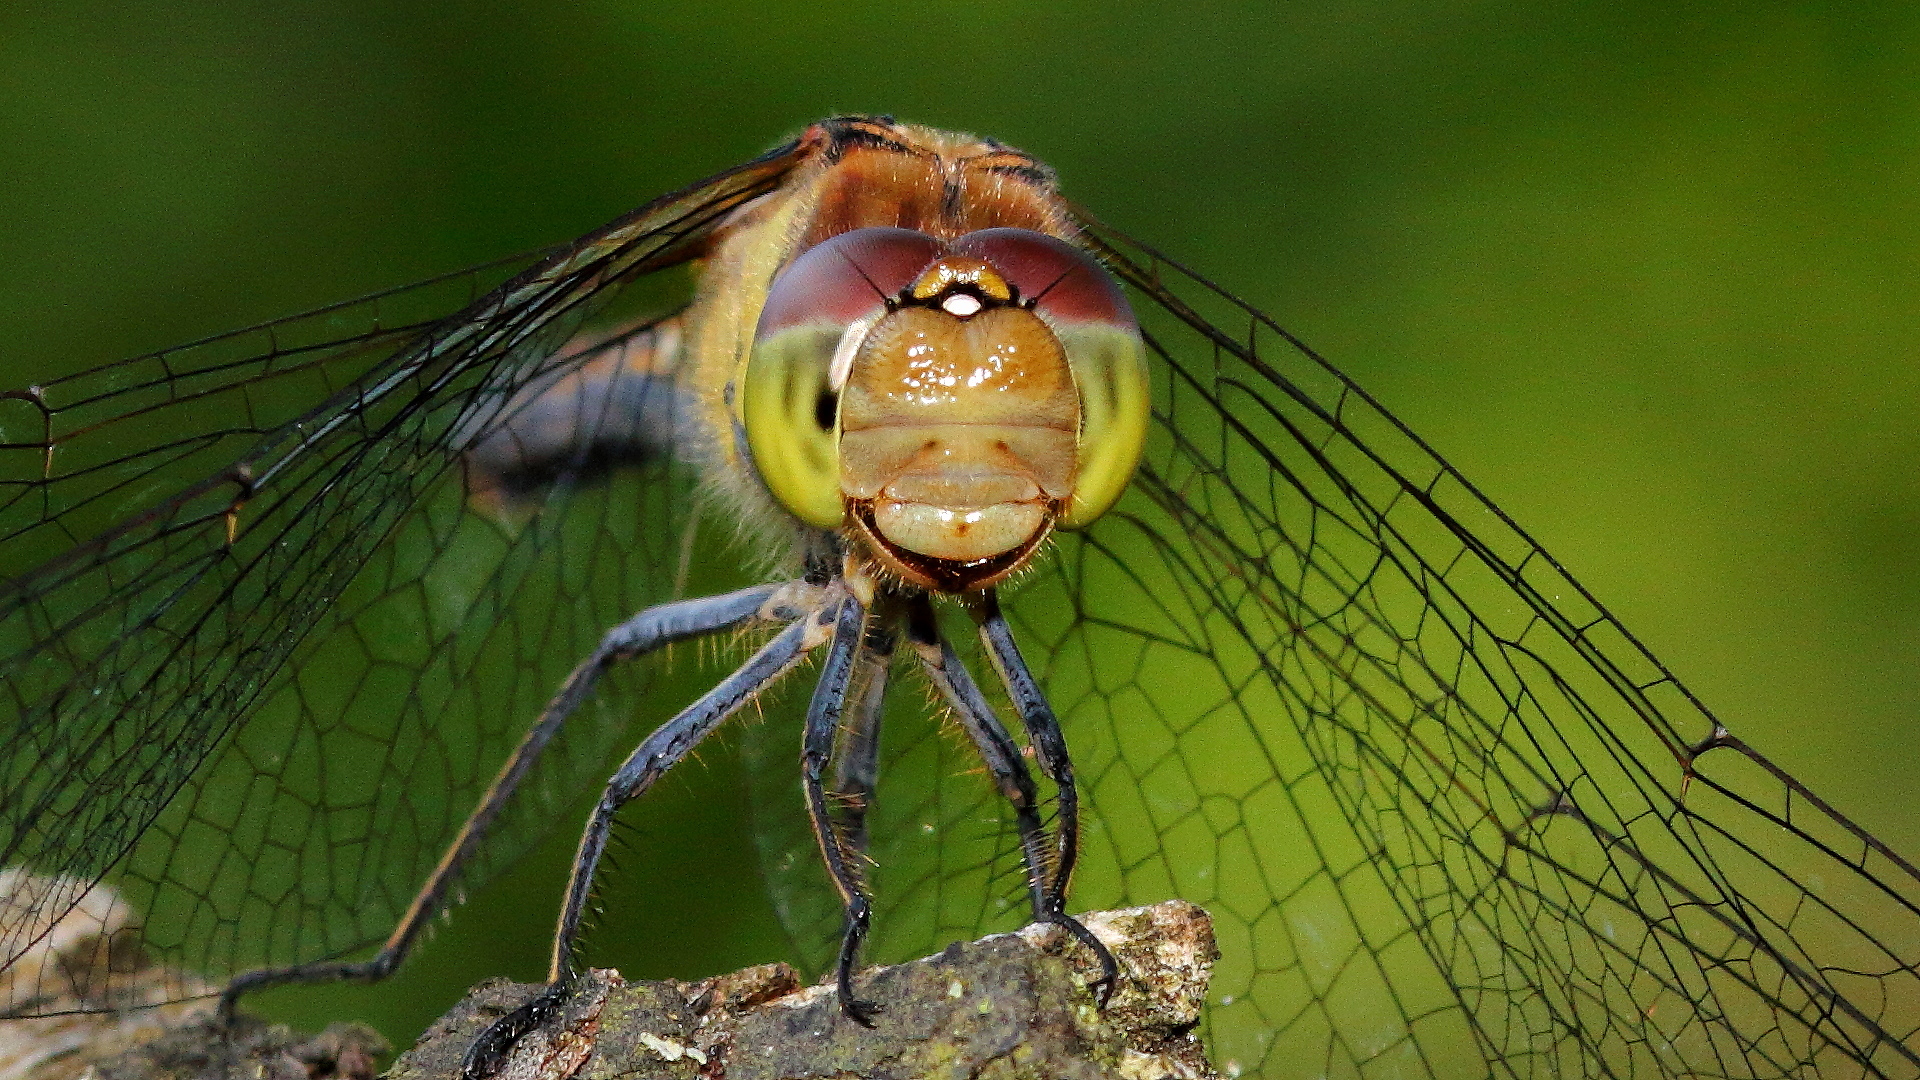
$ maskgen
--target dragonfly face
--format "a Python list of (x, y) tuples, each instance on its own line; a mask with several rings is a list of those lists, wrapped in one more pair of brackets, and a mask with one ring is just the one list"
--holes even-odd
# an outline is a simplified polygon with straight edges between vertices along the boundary
[[(763, 826), (763, 870), (798, 951), (827, 971), (843, 919), (892, 959), (1034, 915), (1073, 930), (1076, 909), (1185, 897), (1212, 911), (1223, 948), (1205, 1031), (1217, 1059), (1259, 1076), (1665, 1075), (1920, 1076), (1920, 872), (1733, 736), (1528, 537), (1355, 385), (1256, 310), (1064, 203), (1044, 165), (994, 142), (851, 116), (504, 273), (484, 270), (5, 394), (0, 664), (10, 727), (0, 770), (0, 861), (50, 876), (0, 930), (13, 1014), (113, 1006), (108, 993), (73, 1004), (31, 958), (94, 881), (111, 878), (146, 916), (143, 943), (180, 967), (240, 984), (386, 973), (431, 914), (538, 833), (529, 793), (611, 783), (581, 848), (592, 856), (614, 809), (811, 653), (823, 657), (811, 700), (766, 703), (767, 786), (787, 808), (799, 748), (811, 842)], [(755, 625), (771, 631), (747, 663), (673, 714), (646, 653), (673, 640)], [(687, 264), (698, 268), (692, 301), (593, 324), (594, 304)], [(694, 557), (717, 525), (765, 575), (713, 576)], [(924, 696), (888, 689), (921, 678), (957, 730), (929, 736)], [(585, 902), (591, 856), (567, 889), (569, 912)], [(1026, 892), (1005, 913), (988, 898), (1008, 879)]]
[(1063, 242), (1028, 230), (1000, 229), (965, 234), (948, 245), (907, 229), (867, 228), (840, 235), (804, 253), (776, 278), (734, 398), (754, 468), (783, 506), (807, 524), (831, 528), (852, 524), (854, 541), (878, 566), (908, 584), (948, 593), (996, 584), (1028, 561), (1056, 524), (1086, 525), (1116, 499), (1140, 453), (1147, 411), (1144, 349), (1120, 291), (1091, 259)]

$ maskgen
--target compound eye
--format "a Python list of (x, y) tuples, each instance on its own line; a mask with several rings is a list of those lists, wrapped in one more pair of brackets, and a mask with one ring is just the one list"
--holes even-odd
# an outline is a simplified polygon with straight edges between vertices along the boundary
[(1104, 513), (1123, 492), (1143, 451), (1150, 405), (1145, 347), (1133, 314), (1116, 281), (1089, 254), (1057, 238), (1024, 229), (998, 228), (967, 234), (950, 245), (953, 252), (985, 259), (1013, 286), (1021, 304), (1030, 304), (1059, 340), (1071, 367), (1081, 411), (1073, 496), (1057, 524), (1068, 529), (1084, 527)]
[(873, 227), (840, 234), (812, 247), (783, 268), (773, 282), (755, 332), (758, 340), (795, 325), (822, 324), (845, 326), (884, 310), (888, 300), (898, 297), (934, 259), (940, 249), (937, 241), (927, 235), (901, 228)]
[(977, 256), (992, 264), (1015, 288), (1022, 304), (1030, 304), (1049, 321), (1100, 322), (1126, 327), (1137, 325), (1127, 301), (1110, 274), (1087, 253), (1062, 240), (1030, 230), (1015, 228), (997, 228), (968, 233), (950, 246), (955, 254)]
[(886, 311), (889, 300), (898, 296), (937, 255), (939, 243), (924, 234), (897, 228), (866, 228), (834, 236), (803, 253), (775, 276), (757, 326), (755, 341), (737, 389), (736, 406), (756, 470), (774, 496), (801, 520), (824, 529), (839, 526), (842, 518), (837, 436), (838, 398), (850, 362), (867, 331)]

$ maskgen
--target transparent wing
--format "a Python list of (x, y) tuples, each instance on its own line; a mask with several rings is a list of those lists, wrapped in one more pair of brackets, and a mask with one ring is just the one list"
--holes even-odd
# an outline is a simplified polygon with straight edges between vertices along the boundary
[[(619, 342), (552, 356), (608, 294), (693, 255), (717, 220), (774, 186), (793, 161), (790, 147), (654, 203), (544, 258), (481, 269), (49, 382), (0, 398), (0, 790), (0, 864), (49, 876), (43, 894), (0, 918), (0, 968), (11, 966), (108, 871), (131, 908), (144, 914), (143, 945), (162, 960), (207, 975), (346, 954), (384, 937), (505, 753), (600, 630), (670, 592), (691, 517), (686, 470), (660, 455), (609, 492), (550, 482), (541, 511), (502, 523), (465, 507), (459, 452), (502, 422), (522, 387), (591, 363)], [(640, 671), (613, 682), (530, 786), (569, 796), (626, 723)], [(0, 1016), (75, 1007), (14, 971)], [(478, 877), (523, 847), (541, 823), (524, 815), (505, 822)], [(95, 1007), (115, 1005), (112, 987), (95, 987)]]
[[(1073, 901), (1080, 911), (1181, 896), (1212, 912), (1222, 952), (1205, 1029), (1215, 1060), (1231, 1072), (1267, 1077), (1920, 1076), (1920, 873), (1731, 734), (1536, 544), (1364, 392), (1257, 311), (1143, 247), (1087, 220), (1087, 238), (1132, 290), (1156, 363), (1152, 441), (1130, 494), (1088, 533), (1061, 536), (1050, 558), (1006, 599), (1022, 645), (1063, 720), (1088, 808)], [(876, 950), (893, 958), (1024, 921), (1010, 831), (962, 742), (928, 725), (926, 694), (905, 693), (886, 719), (887, 754), (873, 819)], [(770, 874), (798, 945), (833, 940), (832, 910), (807, 866), (769, 845)]]

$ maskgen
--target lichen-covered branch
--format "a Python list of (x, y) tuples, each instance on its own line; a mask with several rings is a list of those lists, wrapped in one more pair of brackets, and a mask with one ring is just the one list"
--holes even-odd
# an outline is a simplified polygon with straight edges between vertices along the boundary
[[(1086, 985), (1099, 971), (1091, 953), (1048, 925), (954, 945), (934, 957), (860, 974), (860, 993), (883, 1007), (870, 1030), (844, 1017), (830, 986), (803, 987), (786, 965), (765, 965), (697, 982), (626, 982), (614, 971), (593, 971), (563, 1014), (516, 1046), (500, 1080), (781, 1080), (805, 1078), (1105, 1078), (1198, 1080), (1215, 1076), (1194, 1033), (1216, 952), (1207, 914), (1189, 903), (1170, 902), (1150, 907), (1085, 915), (1083, 921), (1119, 959), (1122, 977), (1106, 1009), (1097, 1007)], [(0, 875), (0, 924), (34, 944), (3, 974), (42, 1017), (0, 1020), (0, 1080), (368, 1080), (386, 1047), (370, 1028), (342, 1023), (310, 1038), (247, 1016), (225, 1023), (212, 1014), (213, 985), (129, 950), (128, 914), (109, 889), (97, 888), (44, 927), (29, 924), (49, 889), (86, 890), (65, 880), (4, 871)], [(386, 1074), (393, 1080), (456, 1080), (467, 1047), (486, 1025), (540, 989), (496, 979), (483, 984), (443, 1017)]]
[[(1120, 960), (1123, 978), (1106, 1010), (1096, 1006), (1085, 982), (1097, 972), (1089, 956), (1049, 926), (951, 946), (935, 957), (862, 973), (861, 994), (883, 1006), (871, 1030), (846, 1019), (829, 986), (802, 987), (786, 965), (767, 965), (699, 982), (625, 982), (614, 972), (594, 971), (564, 1014), (520, 1043), (502, 1073), (502, 1080), (793, 1080), (830, 1077), (1077, 1078), (1209, 1078), (1215, 1075), (1194, 1032), (1216, 952), (1209, 919), (1194, 905), (1173, 901), (1151, 907), (1086, 915), (1083, 920)], [(455, 1080), (466, 1048), (483, 1027), (539, 990), (502, 981), (485, 983), (438, 1022), (388, 1073), (389, 1080)]]

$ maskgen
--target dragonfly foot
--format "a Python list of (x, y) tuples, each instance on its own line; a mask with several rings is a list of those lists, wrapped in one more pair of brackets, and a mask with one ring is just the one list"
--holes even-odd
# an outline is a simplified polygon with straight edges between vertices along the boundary
[(870, 1029), (875, 1028), (875, 1018), (884, 1009), (876, 1002), (855, 998), (847, 993), (841, 993), (840, 998), (841, 1009), (848, 1018), (861, 1026)]
[(1097, 1006), (1104, 1010), (1110, 1001), (1118, 979), (1112, 975), (1103, 975), (1087, 983), (1087, 988), (1095, 995)]
[(1102, 1009), (1106, 1008), (1118, 983), (1119, 973), (1118, 962), (1106, 945), (1078, 920), (1062, 912), (1055, 912), (1048, 921), (1062, 928), (1077, 941), (1093, 951), (1100, 967), (1100, 975), (1087, 983), (1087, 988), (1095, 995), (1097, 1004)]
[(569, 984), (561, 982), (549, 986), (521, 1005), (493, 1022), (476, 1038), (464, 1057), (461, 1072), (462, 1080), (488, 1080), (500, 1072), (515, 1045), (528, 1034), (546, 1024), (562, 1010), (568, 996)]

